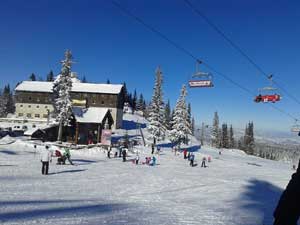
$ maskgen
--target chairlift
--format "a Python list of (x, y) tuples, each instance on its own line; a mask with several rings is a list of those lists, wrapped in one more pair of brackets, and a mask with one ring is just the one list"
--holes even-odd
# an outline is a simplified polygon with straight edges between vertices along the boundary
[(291, 128), (291, 132), (299, 133), (300, 131), (300, 124), (299, 124), (297, 119), (295, 119), (295, 123)]
[(273, 75), (268, 76), (268, 78), (270, 81), (270, 86), (262, 87), (264, 88), (259, 89), (259, 94), (255, 97), (254, 101), (257, 103), (261, 102), (266, 103), (270, 102), (274, 103), (281, 100), (282, 97), (278, 94), (276, 93), (277, 87), (276, 89), (273, 85), (273, 80), (272, 82)]
[(192, 88), (202, 88), (211, 87), (215, 86), (213, 84), (212, 78), (213, 78), (212, 74), (207, 72), (203, 72), (199, 70), (199, 64), (203, 63), (199, 60), (197, 60), (196, 65), (196, 71), (192, 76), (191, 80), (189, 80), (189, 87)]

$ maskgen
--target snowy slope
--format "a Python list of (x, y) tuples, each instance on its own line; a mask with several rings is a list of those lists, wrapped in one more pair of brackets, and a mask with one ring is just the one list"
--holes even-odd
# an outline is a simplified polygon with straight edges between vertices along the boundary
[[(41, 168), (38, 151), (45, 146), (40, 146), (35, 150), (32, 143), (18, 140), (12, 144), (8, 145), (0, 145), (0, 224), (20, 224), (24, 225), (39, 224), (49, 225), (74, 224), (108, 224), (112, 225), (127, 224), (131, 225), (158, 224), (181, 224), (188, 225), (197, 224), (226, 225), (267, 225), (272, 224), (272, 213), (282, 191), (288, 182), (292, 172), (291, 165), (280, 162), (272, 161), (246, 155), (242, 152), (237, 150), (224, 150), (220, 156), (216, 149), (205, 147), (196, 155), (196, 160), (199, 165), (203, 155), (212, 155), (212, 161), (207, 168), (195, 167), (190, 167), (181, 155), (176, 155), (169, 149), (164, 149), (158, 157), (158, 166), (152, 167), (145, 165), (135, 165), (130, 162), (122, 162), (121, 158), (106, 159), (106, 153), (99, 149), (84, 149), (71, 152), (75, 165), (55, 165), (55, 159), (50, 166), (50, 172), (48, 176), (41, 175)], [(140, 146), (141, 158), (148, 156), (150, 152), (149, 148)]]

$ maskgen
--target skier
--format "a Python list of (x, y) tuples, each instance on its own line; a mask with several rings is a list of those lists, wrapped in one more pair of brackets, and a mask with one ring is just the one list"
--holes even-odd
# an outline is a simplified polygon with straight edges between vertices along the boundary
[(156, 158), (157, 157), (153, 156), (149, 165), (151, 166), (155, 166), (156, 164)]
[(126, 162), (126, 152), (125, 147), (122, 151), (123, 162)]
[(294, 173), (285, 190), (282, 194), (279, 201), (277, 206), (273, 214), (274, 218), (274, 225), (296, 225), (300, 215), (300, 209), (299, 205), (300, 199), (300, 159), (299, 161), (298, 168), (296, 172)]
[(52, 154), (50, 150), (49, 151), (49, 147), (50, 146), (46, 145), (44, 150), (42, 150), (41, 155), (42, 170), (42, 174), (44, 175), (48, 175), (49, 165), (49, 161), (52, 162)]
[(211, 161), (211, 156), (209, 154), (207, 161), (208, 159), (208, 163), (212, 162)]
[(65, 147), (64, 150), (64, 154), (62, 155), (66, 158), (65, 159), (63, 164), (65, 164), (65, 160), (68, 159), (69, 162), (72, 166), (73, 164), (73, 162), (71, 160), (71, 156), (69, 148)]
[(206, 165), (205, 162), (206, 164), (206, 159), (205, 155), (202, 159), (202, 162), (201, 167), (204, 167), (205, 169)]
[(194, 164), (194, 159), (195, 157), (193, 153), (191, 153), (190, 158), (190, 166), (192, 166), (193, 168)]
[(184, 157), (184, 159), (187, 159), (187, 149), (184, 149), (183, 153)]
[(110, 146), (107, 152), (107, 157), (110, 158), (112, 158), (110, 156), (111, 148)]
[(138, 165), (139, 160), (139, 156), (137, 152), (135, 159), (135, 164)]
[(157, 153), (159, 156), (161, 148), (160, 146), (157, 146)]
[(151, 146), (152, 150), (151, 153), (153, 156), (154, 152), (154, 144), (152, 144)]

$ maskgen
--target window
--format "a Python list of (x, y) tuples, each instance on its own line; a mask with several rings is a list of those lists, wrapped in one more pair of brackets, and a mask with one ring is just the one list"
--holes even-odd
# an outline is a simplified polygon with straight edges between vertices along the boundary
[(37, 102), (40, 102), (40, 100), (41, 99), (37, 98)]
[(93, 98), (92, 104), (96, 104), (96, 100), (94, 99)]
[(31, 114), (29, 113), (27, 113), (27, 117), (30, 118), (31, 118)]
[(30, 100), (32, 100), (32, 97), (30, 96), (27, 98)]
[(38, 118), (40, 117), (40, 114), (35, 114), (35, 117)]
[(19, 113), (18, 116), (21, 117), (23, 116), (23, 113)]
[(37, 105), (36, 108), (39, 108), (39, 105)]
[(47, 114), (43, 114), (43, 118), (48, 118), (48, 115)]
[(23, 105), (20, 105), (20, 107), (23, 107)]
[(31, 108), (31, 105), (28, 105), (28, 108)]
[(101, 101), (101, 104), (104, 104), (104, 101)]

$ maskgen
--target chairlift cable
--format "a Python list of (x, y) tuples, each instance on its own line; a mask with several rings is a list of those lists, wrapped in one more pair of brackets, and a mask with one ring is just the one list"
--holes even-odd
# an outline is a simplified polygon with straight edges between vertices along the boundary
[[(262, 75), (268, 79), (270, 75), (268, 74), (247, 54), (236, 44), (216, 25), (205, 15), (188, 0), (182, 0), (197, 14), (210, 26), (221, 36), (235, 49), (245, 58), (246, 58), (248, 62), (254, 66), (260, 73)], [(274, 80), (271, 81), (290, 98), (300, 105), (300, 101), (294, 96), (287, 91), (283, 86), (276, 81)]]
[[(194, 60), (198, 62), (200, 62), (204, 65), (210, 70), (214, 72), (216, 74), (218, 74), (226, 80), (243, 90), (252, 96), (256, 96), (255, 95), (252, 91), (238, 83), (225, 74), (220, 72), (213, 67), (207, 63), (201, 60), (188, 50), (180, 45), (169, 38), (164, 34), (157, 29), (150, 25), (145, 22), (139, 17), (135, 15), (130, 11), (124, 7), (118, 2), (114, 0), (111, 0), (112, 4), (128, 16), (132, 18), (147, 28), (147, 29), (156, 34), (177, 49), (181, 51), (185, 54), (190, 57)], [(293, 119), (297, 119), (296, 117), (292, 116), (292, 115), (276, 106), (268, 104), (269, 105), (273, 108), (289, 117)]]

